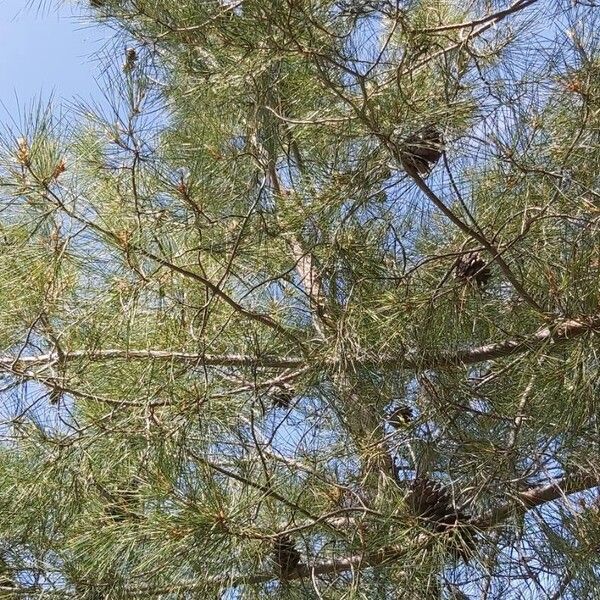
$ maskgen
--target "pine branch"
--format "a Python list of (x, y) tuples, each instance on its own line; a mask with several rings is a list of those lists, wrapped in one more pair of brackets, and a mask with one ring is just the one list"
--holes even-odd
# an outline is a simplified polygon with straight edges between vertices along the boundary
[(510, 15), (536, 3), (539, 0), (518, 0), (507, 8), (487, 15), (483, 17), (465, 22), (438, 26), (436, 27), (419, 30), (419, 33), (437, 33), (459, 29), (472, 28), (493, 21), (496, 23)]
[[(599, 476), (583, 475), (569, 475), (555, 483), (546, 486), (534, 487), (520, 493), (515, 501), (511, 501), (470, 523), (480, 530), (489, 529), (504, 521), (516, 512), (524, 512), (562, 497), (599, 486), (600, 480)], [(380, 565), (397, 560), (407, 553), (406, 545), (384, 548), (371, 554), (358, 554), (340, 558), (316, 562), (300, 566), (285, 579), (289, 580), (328, 574), (338, 574)], [(216, 578), (204, 580), (200, 586), (197, 581), (184, 582), (164, 588), (143, 587), (132, 589), (127, 593), (155, 596), (174, 591), (201, 589), (212, 586), (222, 589), (262, 583), (276, 579), (275, 573), (264, 573), (226, 578)], [(417, 548), (427, 549), (436, 537), (429, 534), (420, 534), (415, 540), (415, 546), (410, 548), (412, 553)]]
[(528, 304), (537, 312), (541, 314), (546, 314), (543, 308), (529, 293), (524, 287), (522, 283), (517, 279), (508, 265), (501, 256), (501, 252), (481, 233), (476, 229), (470, 226), (457, 216), (433, 191), (423, 179), (416, 169), (404, 160), (402, 160), (401, 155), (389, 140), (387, 145), (391, 147), (408, 174), (414, 181), (419, 188), (440, 211), (454, 224), (467, 235), (478, 241), (489, 253), (502, 272), (522, 299)]
[(595, 334), (600, 332), (600, 314), (562, 321), (552, 326), (545, 327), (532, 334), (526, 335), (518, 339), (510, 339), (500, 342), (486, 344), (472, 349), (435, 353), (427, 352), (410, 352), (396, 360), (392, 359), (383, 359), (382, 364), (389, 369), (394, 365), (422, 370), (462, 365), (469, 365), (539, 350), (547, 346), (549, 351), (588, 333)]
[[(244, 367), (260, 367), (272, 369), (280, 369), (299, 368), (304, 366), (304, 360), (297, 358), (269, 357), (235, 354), (216, 355), (201, 353), (192, 353), (164, 350), (140, 350), (107, 349), (103, 350), (83, 351), (65, 351), (63, 358), (65, 362), (84, 360), (91, 362), (106, 362), (114, 360), (153, 360), (187, 364), (195, 366)], [(12, 357), (0, 357), (0, 367), (11, 369), (13, 366), (34, 367), (40, 365), (52, 364), (58, 360), (58, 355), (54, 352), (35, 356), (23, 356), (16, 359)]]
[(493, 509), (478, 519), (474, 521), (474, 525), (482, 529), (488, 529), (505, 520), (514, 513), (525, 512), (546, 503), (568, 495), (586, 490), (600, 485), (600, 475), (591, 475), (573, 474), (567, 476), (555, 483), (544, 486), (531, 488), (519, 493), (514, 501), (510, 501), (503, 505)]
[[(547, 346), (549, 351), (588, 334), (596, 334), (600, 332), (600, 315), (589, 316), (562, 321), (552, 326), (545, 327), (534, 333), (498, 342), (485, 344), (471, 349), (435, 352), (413, 349), (400, 356), (383, 356), (378, 360), (371, 359), (355, 360), (354, 365), (373, 368), (378, 367), (386, 370), (401, 369), (411, 369), (416, 371), (465, 365), (470, 365), (539, 350)], [(303, 358), (295, 357), (271, 356), (257, 356), (238, 354), (217, 355), (202, 353), (190, 353), (166, 350), (118, 349), (65, 351), (62, 359), (66, 362), (85, 360), (92, 362), (104, 362), (114, 360), (152, 360), (188, 364), (195, 366), (244, 367), (257, 367), (269, 369), (295, 369), (309, 367)], [(22, 356), (17, 359), (9, 356), (0, 357), (0, 368), (11, 371), (14, 367), (31, 368), (55, 363), (60, 358), (55, 352), (33, 356)], [(330, 366), (337, 366), (338, 360), (329, 362)]]
[(269, 315), (251, 310), (245, 307), (224, 291), (221, 287), (200, 274), (175, 264), (163, 257), (157, 255), (133, 244), (126, 244), (115, 233), (80, 215), (67, 207), (59, 196), (49, 187), (47, 182), (42, 179), (29, 167), (29, 172), (37, 184), (43, 187), (46, 200), (61, 210), (68, 216), (95, 231), (113, 243), (125, 253), (136, 251), (141, 255), (172, 271), (201, 284), (215, 296), (221, 299), (237, 313), (251, 320), (259, 322), (275, 331), (286, 338), (301, 346), (300, 340), (296, 338), (294, 334), (281, 324), (272, 319)]

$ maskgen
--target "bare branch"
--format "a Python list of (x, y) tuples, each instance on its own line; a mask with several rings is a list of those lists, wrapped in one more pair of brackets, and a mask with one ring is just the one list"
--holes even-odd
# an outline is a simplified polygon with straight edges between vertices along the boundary
[[(552, 326), (545, 327), (532, 334), (499, 342), (486, 344), (475, 348), (455, 351), (440, 351), (436, 352), (413, 349), (398, 357), (384, 356), (377, 360), (373, 359), (355, 360), (353, 364), (372, 368), (377, 367), (385, 370), (402, 369), (423, 370), (475, 364), (538, 350), (545, 347), (550, 351), (587, 334), (595, 334), (600, 332), (600, 314), (559, 322)], [(295, 369), (308, 367), (306, 360), (300, 357), (258, 356), (235, 354), (216, 355), (201, 353), (190, 353), (164, 350), (116, 349), (86, 351), (66, 351), (61, 359), (67, 362), (86, 360), (93, 362), (102, 362), (114, 360), (153, 360), (177, 363), (185, 363), (196, 366), (245, 367), (257, 367), (269, 369)], [(55, 363), (59, 358), (56, 352), (34, 356), (22, 356), (17, 359), (9, 356), (0, 357), (0, 367), (9, 370), (16, 362), (24, 367), (32, 367)], [(329, 366), (336, 366), (339, 359), (328, 362)]]

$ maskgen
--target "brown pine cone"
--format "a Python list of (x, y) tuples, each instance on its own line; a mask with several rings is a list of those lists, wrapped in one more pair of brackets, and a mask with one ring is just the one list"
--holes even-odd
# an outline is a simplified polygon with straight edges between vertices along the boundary
[(429, 174), (429, 173), (442, 155), (444, 144), (442, 132), (435, 125), (429, 125), (416, 133), (408, 137), (404, 142), (401, 154), (401, 159), (404, 166), (415, 170), (421, 174)]
[(285, 390), (281, 390), (273, 393), (270, 396), (272, 403), (273, 408), (281, 408), (286, 409), (290, 407), (292, 402), (293, 398), (292, 394)]
[(442, 484), (420, 476), (411, 483), (410, 491), (407, 497), (407, 502), (410, 512), (423, 521), (425, 526), (437, 533), (444, 533), (450, 536), (449, 551), (453, 556), (461, 558), (466, 561), (472, 556), (475, 545), (475, 532), (469, 525), (470, 517), (455, 507), (448, 491)]
[(441, 484), (426, 478), (419, 477), (412, 482), (407, 501), (411, 513), (420, 518), (425, 520), (434, 527), (435, 531), (444, 531), (447, 525), (455, 524), (456, 520), (456, 511), (453, 506), (451, 497), (445, 487)]
[(456, 278), (465, 281), (475, 281), (479, 287), (485, 287), (491, 276), (491, 271), (485, 260), (481, 256), (478, 252), (473, 251), (462, 256), (456, 261), (455, 272)]
[(275, 563), (282, 577), (288, 576), (300, 565), (301, 557), (294, 544), (288, 535), (283, 534), (277, 537), (274, 544), (273, 557)]

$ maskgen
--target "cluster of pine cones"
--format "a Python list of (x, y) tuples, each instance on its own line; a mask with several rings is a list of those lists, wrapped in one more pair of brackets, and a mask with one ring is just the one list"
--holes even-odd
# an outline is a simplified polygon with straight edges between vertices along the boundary
[[(428, 175), (440, 158), (444, 150), (444, 138), (441, 130), (434, 125), (427, 125), (404, 140), (400, 154), (401, 163), (408, 172), (412, 170), (422, 175)], [(475, 281), (479, 288), (485, 287), (491, 276), (491, 271), (488, 265), (478, 252), (474, 251), (461, 256), (455, 263), (455, 272), (456, 278), (465, 281)]]
[[(452, 556), (468, 561), (472, 557), (475, 547), (475, 532), (470, 523), (471, 517), (456, 507), (447, 488), (440, 483), (425, 477), (418, 477), (411, 482), (408, 495), (406, 500), (409, 511), (426, 528), (436, 533), (444, 535), (447, 542), (447, 549)], [(301, 556), (289, 535), (281, 533), (274, 542), (272, 557), (280, 578), (285, 579), (296, 572), (301, 563)], [(369, 505), (369, 498), (365, 497), (343, 498), (340, 503), (344, 506)]]

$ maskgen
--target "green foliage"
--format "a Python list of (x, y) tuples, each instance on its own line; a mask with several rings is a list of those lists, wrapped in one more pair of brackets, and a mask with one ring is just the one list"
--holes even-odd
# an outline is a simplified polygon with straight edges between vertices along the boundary
[[(36, 598), (420, 598), (593, 598), (598, 585), (598, 395), (597, 334), (600, 322), (598, 15), (582, 3), (453, 3), (434, 1), (251, 0), (229, 1), (104, 0), (89, 3), (89, 16), (112, 25), (135, 51), (135, 62), (116, 55), (106, 67), (106, 108), (79, 106), (66, 115), (38, 106), (20, 128), (5, 131), (0, 144), (0, 333), (3, 394), (0, 481), (0, 594)], [(444, 154), (417, 173), (406, 157), (429, 126), (444, 138)], [(274, 563), (275, 542), (287, 535), (301, 562), (284, 572)], [(490, 280), (455, 267), (473, 252), (482, 260)], [(391, 415), (405, 407), (401, 423)]]

